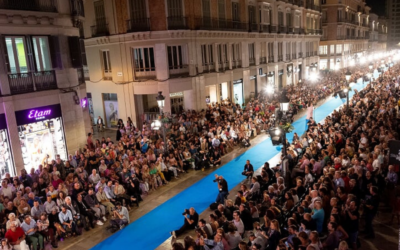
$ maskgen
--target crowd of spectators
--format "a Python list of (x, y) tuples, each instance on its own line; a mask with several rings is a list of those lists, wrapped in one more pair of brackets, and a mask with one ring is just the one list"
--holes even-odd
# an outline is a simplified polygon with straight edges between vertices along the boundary
[[(174, 250), (189, 250), (206, 249), (223, 250), (236, 249), (240, 250), (277, 249), (284, 250), (361, 249), (360, 234), (366, 239), (373, 239), (375, 235), (373, 221), (378, 212), (380, 202), (384, 200), (391, 206), (394, 217), (399, 215), (399, 200), (396, 188), (398, 181), (398, 169), (389, 164), (389, 140), (399, 140), (399, 118), (398, 114), (400, 91), (399, 85), (400, 67), (395, 65), (372, 81), (360, 92), (355, 91), (355, 95), (350, 100), (349, 110), (345, 106), (332, 112), (324, 121), (318, 124), (311, 119), (308, 123), (308, 128), (305, 134), (301, 136), (295, 135), (287, 150), (287, 154), (277, 166), (271, 166), (266, 162), (259, 175), (251, 174), (251, 182), (244, 181), (236, 194), (235, 199), (228, 199), (206, 218), (189, 215), (186, 229), (194, 227), (196, 236), (186, 236), (183, 243), (177, 241), (173, 232), (172, 246)], [(316, 88), (317, 96), (334, 93), (348, 87), (344, 80), (344, 71), (327, 74)], [(368, 71), (356, 66), (355, 71), (350, 82), (365, 76)], [(249, 177), (250, 162), (246, 162), (242, 175)], [(285, 164), (289, 165), (286, 176), (282, 176)], [(332, 86), (327, 92), (323, 86)], [(299, 94), (293, 90), (293, 95)]]
[[(59, 240), (83, 234), (83, 229), (88, 231), (96, 226), (102, 226), (108, 219), (111, 225), (107, 227), (113, 231), (119, 230), (129, 223), (129, 211), (138, 205), (148, 193), (178, 178), (191, 169), (200, 170), (217, 167), (221, 164), (221, 157), (237, 146), (250, 146), (250, 138), (257, 136), (274, 124), (279, 94), (269, 94), (264, 92), (242, 107), (227, 101), (211, 104), (205, 111), (187, 111), (173, 117), (166, 123), (167, 145), (165, 145), (160, 131), (153, 131), (147, 123), (140, 130), (134, 126), (129, 118), (125, 125), (120, 119), (115, 143), (111, 138), (94, 139), (92, 134), (88, 135), (86, 147), (64, 161), (58, 156), (54, 159), (43, 159), (41, 166), (33, 166), (29, 173), (22, 169), (20, 176), (12, 177), (8, 175), (1, 181), (0, 196), (0, 234), (9, 249), (43, 249), (47, 241), (56, 249)], [(376, 92), (368, 86), (368, 93), (356, 96), (357, 106), (351, 116), (344, 115), (342, 111), (334, 113), (324, 125), (311, 126), (307, 135), (307, 143), (303, 140), (294, 143), (288, 151), (293, 165), (302, 154), (298, 181), (299, 186), (288, 191), (279, 173), (267, 168), (260, 178), (249, 176), (253, 183), (259, 183), (259, 189), (256, 193), (254, 186), (249, 189), (245, 184), (239, 193), (240, 201), (227, 200), (227, 207), (218, 208), (221, 212), (211, 218), (213, 227), (208, 233), (208, 240), (215, 236), (227, 241), (229, 235), (236, 235), (241, 226), (241, 213), (251, 210), (251, 222), (246, 221), (246, 227), (239, 231), (240, 238), (244, 236), (244, 231), (250, 231), (257, 218), (269, 218), (264, 225), (265, 236), (260, 236), (262, 230), (254, 232), (265, 241), (268, 233), (275, 232), (273, 238), (281, 238), (279, 227), (288, 223), (282, 219), (295, 208), (305, 211), (294, 214), (290, 221), (300, 226), (300, 216), (309, 212), (307, 203), (315, 191), (304, 197), (308, 190), (299, 191), (309, 186), (322, 192), (317, 178), (327, 175), (324, 180), (326, 199), (336, 190), (332, 174), (336, 176), (332, 169), (346, 171), (349, 167), (348, 177), (357, 174), (356, 185), (366, 196), (364, 184), (378, 178), (385, 170), (375, 164), (375, 158), (381, 161), (387, 150), (381, 140), (393, 138), (393, 102), (387, 102), (387, 107), (380, 105), (374, 107), (369, 103), (377, 100), (386, 102), (392, 88), (391, 75), (387, 75), (375, 86)], [(291, 102), (289, 113), (293, 115), (303, 108), (310, 105), (342, 88), (344, 83), (338, 80), (343, 74), (327, 74), (321, 83), (304, 82), (286, 89)], [(226, 209), (232, 209), (232, 215), (237, 214), (234, 225), (223, 227), (223, 222), (234, 218), (224, 215)], [(341, 201), (348, 196), (349, 188), (340, 186)], [(370, 126), (357, 134), (358, 123), (362, 120)], [(378, 139), (370, 138), (377, 131), (383, 129)], [(366, 166), (378, 171), (364, 171), (362, 160)], [(365, 141), (361, 135), (368, 138), (361, 147), (355, 140)], [(326, 228), (324, 224), (317, 227), (321, 232)], [(324, 160), (320, 170), (314, 168)], [(349, 168), (350, 164), (358, 164), (356, 168)], [(204, 220), (200, 220), (203, 226), (209, 224)], [(312, 229), (312, 222), (304, 226)], [(358, 198), (355, 206), (361, 207)], [(217, 231), (225, 232), (222, 237)], [(340, 138), (343, 144), (336, 144)], [(388, 92), (381, 91), (387, 86)], [(324, 210), (329, 205), (323, 203)], [(307, 161), (314, 162), (312, 167)], [(354, 180), (348, 180), (347, 185)]]

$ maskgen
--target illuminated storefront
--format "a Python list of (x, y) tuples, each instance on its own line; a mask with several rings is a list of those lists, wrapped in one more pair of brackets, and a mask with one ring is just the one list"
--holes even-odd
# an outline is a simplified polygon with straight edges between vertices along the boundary
[(8, 173), (12, 176), (13, 176), (17, 173), (13, 172), (15, 171), (13, 160), (11, 147), (10, 146), (8, 133), (7, 129), (7, 125), (6, 121), (5, 114), (0, 114), (0, 170), (1, 178), (4, 178), (6, 173)]
[(32, 167), (37, 169), (38, 165), (48, 160), (56, 159), (57, 154), (63, 160), (67, 160), (67, 153), (61, 108), (59, 104), (46, 106), (23, 110), (15, 112), (23, 158), (24, 166), (28, 173)]

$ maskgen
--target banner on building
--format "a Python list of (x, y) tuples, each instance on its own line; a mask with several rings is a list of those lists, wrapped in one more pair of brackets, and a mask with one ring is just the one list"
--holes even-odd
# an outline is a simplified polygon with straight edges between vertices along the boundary
[(107, 127), (112, 128), (117, 128), (118, 118), (119, 120), (118, 113), (119, 109), (118, 108), (118, 101), (104, 101), (104, 105), (106, 118)]

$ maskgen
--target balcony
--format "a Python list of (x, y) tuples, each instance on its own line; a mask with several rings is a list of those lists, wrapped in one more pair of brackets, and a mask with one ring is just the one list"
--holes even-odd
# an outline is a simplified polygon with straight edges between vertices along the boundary
[(292, 55), (292, 59), (298, 59), (296, 57), (296, 53), (293, 53)]
[(303, 53), (301, 51), (300, 53), (299, 51), (298, 56), (299, 59), (303, 57)]
[(295, 30), (294, 27), (288, 27), (287, 33), (290, 34), (295, 34)]
[(189, 73), (189, 69), (188, 65), (177, 65), (173, 66), (169, 66), (169, 71), (170, 75), (180, 76), (184, 75), (188, 75)]
[(150, 19), (148, 18), (143, 18), (139, 19), (135, 19), (127, 20), (127, 32), (141, 32), (150, 31)]
[(268, 63), (273, 63), (274, 61), (274, 56), (269, 56), (268, 59)]
[(268, 33), (270, 33), (270, 25), (268, 24), (260, 24), (259, 27), (259, 32)]
[(84, 69), (82, 68), (77, 68), (78, 82), (81, 84), (86, 82), (85, 79)]
[(277, 29), (278, 27), (277, 31), (278, 35), (280, 33), (286, 33), (287, 31), (286, 27), (281, 25), (278, 25)]
[(92, 37), (108, 36), (110, 35), (109, 30), (108, 24), (105, 19), (101, 19), (96, 21), (96, 25), (92, 26), (91, 27)]
[(203, 71), (210, 73), (211, 72), (215, 72), (215, 67), (214, 63), (210, 63), (203, 65)]
[(278, 55), (278, 62), (282, 62), (283, 60), (283, 55)]
[(220, 62), (219, 61), (218, 66), (220, 73), (221, 71), (225, 71), (229, 70), (229, 62)]
[(247, 23), (242, 22), (233, 20), (227, 20), (227, 30), (240, 31), (247, 31)]
[(0, 0), (0, 9), (1, 9), (28, 11), (49, 12), (57, 12), (57, 1), (55, 0)]
[(167, 17), (167, 19), (168, 29), (171, 30), (188, 29), (187, 22), (187, 18), (182, 16), (177, 16), (175, 17)]
[(232, 67), (233, 69), (237, 68), (241, 68), (241, 60), (236, 60), (238, 61), (232, 61)]
[(15, 94), (30, 93), (30, 92), (47, 90), (57, 89), (57, 83), (55, 73), (52, 69), (51, 71), (36, 72), (20, 73), (8, 74), (9, 83), (10, 87), (11, 94)]
[(258, 24), (256, 23), (249, 23), (249, 29), (248, 27), (249, 32), (258, 32), (259, 31), (258, 28)]
[(337, 35), (336, 38), (336, 40), (345, 40), (348, 38), (346, 36), (342, 35)]
[(255, 58), (249, 58), (249, 64), (250, 66), (254, 66), (255, 64)]
[(262, 64), (266, 64), (267, 62), (267, 58), (265, 57), (260, 57), (260, 62), (258, 63)]
[(306, 28), (305, 33), (310, 35), (313, 34), (314, 34), (315, 30), (313, 29), (307, 29)]
[(271, 25), (270, 28), (270, 33), (276, 33), (277, 31), (277, 26), (273, 25)]
[(286, 61), (291, 60), (290, 54), (286, 54), (286, 58), (285, 56), (286, 60)]

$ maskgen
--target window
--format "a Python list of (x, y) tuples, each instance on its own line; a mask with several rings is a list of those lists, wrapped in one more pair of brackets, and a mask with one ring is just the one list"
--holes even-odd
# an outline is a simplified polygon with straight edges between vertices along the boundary
[(210, 8), (210, 0), (202, 0), (202, 4), (203, 18), (209, 18), (211, 17)]
[(35, 58), (36, 67), (37, 71), (41, 72), (42, 71), (47, 71), (52, 70), (52, 66), (50, 56), (49, 46), (48, 39), (47, 37), (34, 37), (32, 38), (33, 42), (33, 47)]
[(297, 58), (296, 57), (297, 51), (297, 44), (298, 43), (294, 42), (292, 44), (292, 51), (293, 59)]
[(218, 0), (218, 16), (220, 20), (225, 20), (226, 17), (225, 12), (225, 0)]
[(168, 12), (168, 16), (171, 17), (182, 17), (183, 15), (183, 13), (182, 0), (167, 0)]
[(237, 62), (235, 61), (240, 61), (241, 58), (240, 53), (240, 45), (238, 44), (232, 44), (232, 61)]
[(203, 66), (212, 65), (214, 64), (213, 55), (213, 45), (209, 44), (210, 45), (201, 45), (202, 60), (202, 64)]
[(168, 57), (169, 69), (181, 69), (184, 67), (185, 63), (184, 58), (185, 60), (184, 52), (182, 46), (178, 45), (180, 46), (168, 46), (167, 49)]
[(28, 66), (26, 52), (25, 38), (23, 37), (6, 37), (5, 39), (8, 57), (9, 65), (8, 69), (10, 73), (27, 73), (29, 69)]
[(295, 25), (293, 26), (298, 27), (300, 26), (300, 16), (299, 15), (295, 15)]
[(249, 58), (249, 63), (250, 65), (254, 65), (255, 63), (255, 44), (253, 43), (249, 44), (248, 43), (248, 48), (249, 52), (248, 50)]
[(256, 7), (251, 5), (249, 5), (248, 8), (248, 12), (249, 24), (255, 24), (256, 22)]
[(102, 0), (97, 0), (99, 1), (95, 1), (94, 4), (95, 16), (96, 26), (102, 26), (106, 25), (106, 18), (105, 14), (104, 1)]
[(284, 43), (280, 42), (278, 44), (278, 61), (282, 61), (283, 59), (283, 44)]
[(268, 60), (269, 62), (273, 62), (274, 60), (273, 55), (274, 57), (274, 44), (273, 42), (269, 42), (268, 45), (268, 54), (269, 58)]
[(283, 12), (279, 11), (278, 14), (278, 25), (282, 27), (283, 25), (284, 27), (284, 21)]
[(235, 21), (240, 21), (240, 16), (239, 12), (240, 14), (239, 3), (237, 2), (232, 2), (232, 20)]
[(133, 20), (143, 20), (147, 18), (147, 13), (146, 0), (129, 0), (129, 6), (130, 18)]
[(286, 26), (288, 27), (292, 27), (292, 14), (290, 13), (286, 13)]
[(291, 56), (290, 54), (291, 52), (291, 44), (290, 42), (286, 42), (286, 60), (290, 60)]
[(218, 60), (219, 64), (227, 63), (228, 61), (228, 56), (227, 45), (225, 44), (219, 44), (217, 48), (218, 50)]
[(134, 48), (133, 50), (133, 54), (135, 69), (136, 72), (153, 71), (155, 71), (154, 52), (153, 48)]
[(270, 23), (269, 10), (268, 6), (262, 6), (264, 7), (260, 9), (260, 23), (264, 24), (268, 24)]
[(335, 45), (330, 45), (330, 53), (331, 55), (335, 54)]
[(103, 74), (104, 78), (108, 78), (111, 77), (112, 69), (111, 71), (111, 66), (110, 55), (109, 50), (103, 50), (102, 52), (101, 50), (102, 64), (103, 70)]

